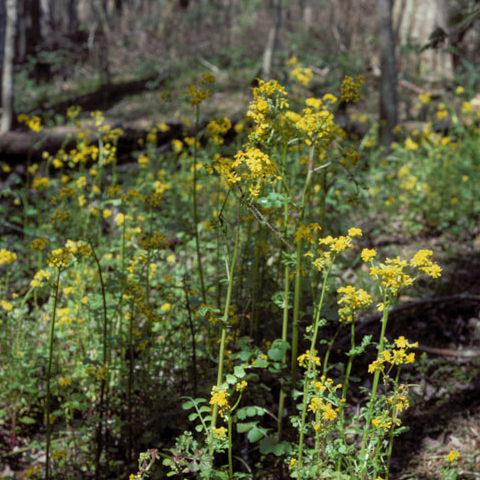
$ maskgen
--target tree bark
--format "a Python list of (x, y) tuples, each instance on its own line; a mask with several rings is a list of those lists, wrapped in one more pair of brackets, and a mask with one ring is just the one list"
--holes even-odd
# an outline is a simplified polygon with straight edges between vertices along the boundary
[(267, 82), (271, 77), (273, 60), (278, 41), (279, 31), (281, 26), (282, 14), (282, 0), (273, 0), (272, 17), (272, 23), (269, 32), (263, 56), (261, 78)]
[(13, 114), (13, 86), (15, 43), (15, 35), (17, 15), (17, 4), (16, 0), (6, 0), (5, 6), (6, 8), (6, 23), (4, 47), (4, 53), (2, 79), (2, 112), (0, 128), (0, 132), (6, 132), (11, 129)]
[(393, 0), (378, 0), (378, 45), (380, 60), (380, 68), (381, 72), (380, 83), (380, 91), (379, 108), (380, 112), (379, 131), (379, 143), (388, 147), (394, 140), (393, 128), (398, 124), (398, 86), (395, 47), (392, 23)]

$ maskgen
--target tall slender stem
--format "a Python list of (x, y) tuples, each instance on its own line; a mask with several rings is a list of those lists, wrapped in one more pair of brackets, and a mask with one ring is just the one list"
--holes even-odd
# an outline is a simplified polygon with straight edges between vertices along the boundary
[[(301, 239), (297, 240), (296, 257), (296, 270), (295, 275), (294, 298), (292, 326), (292, 345), (291, 368), (292, 385), (295, 385), (297, 372), (298, 337), (298, 327), (301, 289), (301, 271), (302, 249), (303, 243)], [(305, 202), (313, 171), (313, 159), (315, 147), (315, 140), (313, 138), (309, 153), (308, 169), (300, 205), (298, 226), (302, 226), (305, 212)]]
[(314, 368), (315, 346), (317, 338), (320, 320), (320, 317), (327, 285), (327, 281), (334, 261), (332, 261), (329, 266), (326, 272), (322, 287), (321, 295), (314, 315), (314, 319), (312, 325), (313, 331), (308, 362), (307, 371), (304, 377), (303, 400), (301, 416), (299, 445), (298, 462), (298, 467), (301, 468), (304, 442), (305, 423), (308, 399), (308, 388), (311, 376)]
[[(378, 385), (380, 376), (380, 370), (377, 369), (374, 374), (372, 389), (364, 428), (360, 457), (365, 457), (364, 464), (366, 466), (367, 459), (365, 450), (367, 445), (368, 435), (370, 429), (370, 425), (373, 413)], [(391, 300), (384, 294), (384, 308), (381, 323), (381, 332), (379, 341), (377, 358), (384, 348), (385, 334), (388, 318), (389, 309)]]
[(195, 244), (199, 274), (201, 286), (202, 299), (205, 304), (206, 302), (206, 292), (205, 288), (202, 264), (202, 259), (200, 251), (200, 244), (198, 228), (198, 216), (197, 193), (197, 161), (198, 149), (197, 145), (198, 141), (199, 117), (199, 105), (195, 105), (195, 135), (193, 149), (193, 211)]
[(46, 396), (46, 457), (45, 480), (50, 480), (50, 455), (51, 433), (51, 424), (50, 420), (51, 404), (51, 394), (50, 390), (51, 384), (51, 374), (53, 358), (54, 329), (55, 325), (60, 280), (61, 268), (57, 267), (57, 275), (55, 285), (54, 299), (49, 330), (48, 353), (48, 360), (46, 376), (47, 389)]
[[(233, 287), (234, 271), (237, 260), (240, 232), (240, 224), (238, 221), (234, 249), (230, 268), (228, 271), (228, 286), (224, 312), (222, 323), (222, 329), (220, 345), (219, 360), (217, 375), (217, 388), (221, 387), (223, 378), (224, 359), (225, 353), (226, 335), (227, 325), (229, 314), (230, 304)], [(218, 414), (218, 406), (216, 403), (213, 409), (211, 422), (209, 444), (209, 454), (213, 455), (213, 436), (216, 426), (216, 422)]]

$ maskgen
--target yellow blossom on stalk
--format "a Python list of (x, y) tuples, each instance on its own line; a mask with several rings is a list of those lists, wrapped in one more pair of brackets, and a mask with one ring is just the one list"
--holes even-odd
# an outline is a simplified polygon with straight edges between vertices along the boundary
[(0, 251), (0, 265), (6, 264), (10, 265), (11, 264), (17, 259), (17, 255), (13, 252), (2, 248)]
[(320, 358), (317, 355), (317, 350), (314, 350), (314, 351), (313, 355), (310, 354), (310, 350), (306, 350), (306, 353), (300, 355), (297, 359), (299, 366), (306, 368), (307, 368), (308, 364), (308, 363), (311, 359), (315, 365), (320, 366), (321, 364)]
[(392, 425), (392, 421), (389, 417), (389, 415), (387, 411), (386, 410), (383, 414), (372, 419), (372, 425), (377, 428), (382, 429), (386, 431), (390, 429)]
[(360, 97), (360, 88), (363, 82), (363, 76), (359, 75), (355, 81), (351, 76), (346, 75), (344, 79), (341, 86), (341, 100), (347, 103), (350, 102), (355, 103), (359, 101)]
[(460, 455), (460, 454), (457, 450), (453, 450), (449, 452), (449, 453), (445, 458), (446, 461), (452, 463), (459, 459)]
[(338, 301), (338, 305), (345, 305), (339, 310), (340, 322), (352, 322), (359, 309), (368, 307), (373, 302), (371, 297), (364, 289), (356, 289), (352, 286), (347, 286), (345, 287), (340, 287), (337, 291), (338, 293), (343, 294)]
[(264, 182), (275, 177), (277, 169), (275, 162), (271, 160), (269, 156), (257, 148), (249, 148), (244, 151), (240, 150), (234, 157), (234, 161), (232, 165), (233, 169), (239, 168), (241, 165), (245, 165), (248, 169), (248, 171), (242, 175), (248, 180), (258, 184), (253, 187), (258, 187), (253, 192), (251, 189), (252, 196), (258, 196), (260, 185)]
[(211, 139), (213, 143), (219, 144), (223, 144), (224, 141), (221, 135), (225, 135), (231, 128), (231, 121), (226, 117), (222, 117), (224, 118), (211, 120), (207, 126), (205, 132), (206, 136)]
[(406, 150), (413, 151), (417, 150), (418, 148), (418, 144), (415, 142), (409, 137), (407, 137), (407, 139), (405, 141), (405, 146)]
[(413, 278), (403, 271), (408, 266), (408, 262), (401, 260), (398, 256), (393, 259), (387, 258), (385, 262), (370, 268), (370, 274), (375, 280), (379, 281), (382, 286), (387, 288), (392, 295), (396, 296), (401, 288), (409, 286), (413, 284)]
[(169, 303), (164, 303), (161, 307), (161, 311), (165, 313), (171, 310), (171, 304)]
[(42, 130), (41, 121), (40, 117), (36, 116), (31, 117), (25, 114), (19, 114), (18, 119), (19, 123), (23, 123), (24, 124), (31, 130), (35, 132), (38, 132)]
[(227, 429), (224, 427), (217, 427), (219, 428), (215, 428), (214, 434), (216, 438), (222, 439), (226, 438)]
[(236, 391), (242, 392), (247, 386), (248, 384), (248, 382), (244, 380), (241, 381), (241, 382), (236, 385)]
[(361, 257), (364, 262), (368, 262), (369, 261), (376, 256), (377, 253), (375, 249), (371, 249), (365, 248), (362, 250)]
[(142, 154), (138, 158), (138, 162), (141, 168), (144, 168), (149, 162), (149, 160), (147, 156)]
[(1, 299), (3, 300), (0, 300), (0, 306), (6, 311), (11, 311), (13, 309), (13, 305), (9, 302), (5, 300)]
[(300, 225), (294, 234), (294, 241), (298, 243), (302, 239), (307, 239), (312, 245), (314, 242), (314, 238), (313, 236), (315, 231), (320, 231), (321, 229), (320, 225), (317, 222), (306, 225)]
[(63, 377), (59, 379), (58, 382), (60, 386), (69, 386), (72, 382), (71, 380), (64, 377)]
[(418, 98), (422, 105), (425, 105), (429, 103), (431, 99), (431, 93), (429, 92), (425, 92), (427, 93), (420, 94), (419, 93)]
[(410, 265), (418, 268), (422, 271), (428, 275), (433, 278), (437, 278), (441, 276), (441, 267), (430, 259), (433, 254), (432, 250), (419, 250), (413, 257), (410, 261)]
[(309, 68), (297, 67), (291, 71), (290, 75), (302, 85), (306, 87), (309, 84), (313, 77), (313, 73), (311, 69)]
[(472, 103), (468, 102), (463, 102), (462, 105), (462, 110), (461, 108), (462, 114), (466, 114), (472, 112), (473, 108)]
[(337, 102), (338, 101), (337, 97), (336, 97), (332, 94), (331, 93), (327, 93), (322, 97), (324, 101), (328, 103), (332, 103), (332, 104)]
[(30, 247), (34, 250), (43, 251), (49, 243), (48, 239), (44, 237), (40, 238), (37, 238), (32, 241), (30, 245)]
[(47, 270), (42, 269), (35, 273), (34, 278), (30, 283), (31, 287), (37, 288), (43, 286), (43, 281), (45, 280), (49, 280), (51, 276), (51, 273)]
[(125, 215), (122, 213), (118, 213), (115, 220), (115, 223), (119, 226), (123, 225), (125, 219)]
[(220, 410), (220, 414), (223, 410), (227, 410), (231, 407), (228, 402), (229, 393), (225, 389), (220, 387), (214, 386), (211, 393), (210, 405), (217, 405)]
[(197, 84), (193, 83), (187, 87), (187, 90), (185, 91), (185, 95), (189, 101), (191, 106), (196, 106), (201, 104), (206, 99), (210, 98), (211, 93), (209, 89), (202, 88), (198, 88)]

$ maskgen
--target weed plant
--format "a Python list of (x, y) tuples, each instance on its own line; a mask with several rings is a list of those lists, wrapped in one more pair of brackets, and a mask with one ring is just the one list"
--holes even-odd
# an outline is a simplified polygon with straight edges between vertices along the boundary
[[(362, 77), (344, 79), (338, 97), (328, 93), (319, 98), (306, 96), (312, 72), (292, 60), (293, 94), (276, 81), (258, 81), (244, 121), (234, 124), (227, 118), (215, 118), (202, 128), (201, 106), (209, 97), (215, 79), (207, 73), (184, 93), (192, 108), (191, 130), (172, 142), (169, 152), (157, 150), (158, 135), (168, 131), (166, 123), (153, 126), (138, 147), (137, 163), (120, 172), (116, 146), (122, 132), (107, 125), (100, 111), (83, 121), (79, 107), (70, 107), (67, 119), (76, 126), (76, 148), (43, 154), (44, 163), (27, 163), (25, 173), (2, 166), (10, 186), (2, 190), (5, 227), (0, 258), (2, 272), (0, 414), (9, 439), (1, 454), (5, 458), (24, 452), (24, 461), (31, 462), (27, 478), (144, 478), (154, 472), (160, 476), (215, 479), (287, 477), (293, 478), (388, 479), (393, 440), (404, 431), (401, 417), (409, 405), (409, 383), (400, 376), (415, 362), (414, 343), (401, 336), (392, 340), (388, 334), (388, 313), (402, 291), (412, 286), (420, 275), (438, 278), (442, 272), (429, 250), (420, 250), (409, 258), (382, 258), (363, 237), (360, 227), (349, 224), (354, 206), (360, 210), (381, 197), (386, 209), (397, 209), (411, 229), (451, 227), (461, 217), (467, 226), (478, 220), (479, 204), (474, 194), (479, 176), (473, 161), (478, 139), (475, 114), (467, 100), (450, 110), (442, 106), (432, 112), (452, 119), (448, 137), (434, 132), (430, 125), (394, 145), (390, 156), (376, 156), (371, 135), (355, 144), (334, 121), (339, 104), (359, 102)], [(382, 314), (380, 336), (357, 338), (355, 331), (360, 312), (376, 303)], [(358, 266), (369, 273), (369, 281), (355, 286), (344, 281), (343, 271)], [(339, 363), (330, 360), (339, 334), (350, 336), (350, 346)], [(369, 381), (361, 388), (352, 374), (352, 365), (365, 365)], [(20, 120), (34, 130), (42, 130), (40, 118), (21, 115)], [(34, 463), (38, 450), (45, 453), (44, 463)], [(224, 141), (233, 128), (235, 140)]]

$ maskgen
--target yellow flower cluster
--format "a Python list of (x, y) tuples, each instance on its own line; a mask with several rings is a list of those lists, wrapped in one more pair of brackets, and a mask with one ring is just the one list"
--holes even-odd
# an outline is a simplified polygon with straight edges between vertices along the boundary
[(284, 87), (279, 84), (276, 80), (272, 80), (265, 82), (259, 79), (257, 87), (253, 88), (253, 96), (254, 100), (250, 103), (246, 116), (246, 121), (253, 122), (254, 126), (249, 136), (249, 139), (253, 144), (266, 140), (274, 126), (277, 114), (288, 107), (287, 93)]
[(13, 263), (17, 258), (17, 257), (16, 253), (2, 248), (0, 251), (0, 265), (7, 264), (9, 265)]
[(323, 420), (322, 424), (315, 423), (314, 426), (315, 430), (320, 429), (327, 422), (335, 420), (337, 416), (337, 412), (330, 402), (326, 401), (319, 397), (313, 397), (309, 405), (308, 409), (314, 413), (320, 412), (322, 421)]
[(428, 275), (433, 278), (440, 278), (442, 270), (440, 266), (434, 262), (429, 259), (434, 253), (430, 250), (419, 250), (413, 257), (410, 261), (410, 265), (418, 268), (422, 271)]
[(311, 69), (302, 67), (301, 68), (300, 66), (295, 68), (290, 72), (290, 76), (297, 81), (302, 85), (305, 87), (310, 83), (313, 77), (313, 73)]
[[(350, 228), (347, 236), (332, 237), (330, 235), (324, 238), (319, 239), (318, 243), (321, 248), (317, 252), (321, 255), (311, 263), (320, 271), (325, 267), (326, 262), (329, 262), (335, 259), (338, 254), (345, 251), (345, 250), (353, 248), (352, 239), (353, 237), (362, 235), (361, 229), (357, 228)], [(310, 253), (307, 253), (308, 256), (314, 256)], [(323, 247), (327, 247), (327, 250), (323, 250)]]
[(340, 322), (352, 322), (356, 315), (359, 309), (368, 307), (373, 302), (371, 297), (364, 289), (356, 289), (352, 286), (348, 286), (344, 287), (340, 287), (336, 292), (342, 294), (337, 303), (344, 306), (339, 310)]
[(206, 136), (211, 139), (212, 142), (221, 145), (224, 141), (222, 137), (224, 135), (231, 129), (231, 122), (229, 118), (225, 117), (224, 118), (211, 120), (207, 126), (205, 132)]
[(229, 394), (226, 389), (220, 387), (214, 386), (211, 393), (210, 405), (217, 405), (219, 408), (219, 412), (221, 416), (224, 411), (230, 409), (230, 404), (229, 406), (228, 400)]
[(358, 102), (360, 98), (360, 88), (363, 82), (363, 76), (359, 75), (355, 81), (351, 76), (346, 75), (344, 79), (341, 86), (341, 101), (354, 103)]
[(446, 461), (452, 463), (459, 459), (460, 457), (460, 453), (456, 450), (452, 450), (454, 451), (450, 451), (448, 455), (445, 458)]
[(205, 100), (210, 98), (211, 93), (209, 89), (203, 88), (199, 88), (195, 83), (188, 86), (187, 90), (185, 91), (185, 95), (189, 101), (191, 106), (196, 106), (201, 104)]
[(386, 363), (390, 363), (391, 367), (394, 365), (400, 365), (412, 363), (415, 361), (415, 352), (408, 352), (409, 348), (418, 348), (418, 342), (410, 343), (402, 336), (393, 341), (396, 347), (390, 350), (385, 350), (379, 353), (377, 359), (370, 364), (368, 368), (368, 373), (373, 373), (376, 371), (384, 371)]
[(30, 283), (31, 287), (38, 288), (44, 285), (43, 281), (45, 280), (49, 280), (51, 276), (51, 273), (46, 270), (42, 269), (35, 273), (33, 280)]
[(315, 365), (320, 366), (321, 364), (320, 358), (317, 355), (317, 350), (314, 351), (313, 355), (310, 354), (310, 350), (306, 350), (306, 353), (300, 355), (297, 359), (299, 366), (302, 367), (307, 368), (310, 361), (312, 361)]
[(294, 234), (294, 240), (297, 244), (300, 240), (305, 239), (312, 244), (314, 243), (314, 233), (321, 230), (320, 226), (316, 221), (315, 223), (311, 223), (307, 225), (300, 225)]
[(387, 432), (391, 427), (393, 422), (387, 409), (382, 414), (372, 419), (372, 425), (377, 428), (382, 429)]
[(18, 122), (22, 124), (24, 124), (31, 130), (35, 132), (38, 132), (42, 130), (41, 121), (40, 117), (36, 116), (30, 116), (26, 114), (22, 114), (18, 115)]
[(248, 173), (244, 175), (251, 183), (249, 189), (252, 196), (257, 197), (260, 192), (261, 185), (268, 180), (275, 180), (275, 177), (277, 169), (275, 162), (271, 160), (269, 156), (257, 148), (249, 148), (244, 151), (240, 150), (234, 157), (234, 161), (232, 165), (234, 169), (239, 168), (242, 164), (246, 166), (248, 170)]
[(380, 281), (380, 284), (388, 290), (393, 296), (397, 296), (399, 289), (412, 285), (414, 280), (410, 275), (404, 272), (404, 269), (408, 266), (408, 262), (401, 260), (398, 256), (393, 259), (387, 258), (385, 263), (381, 263), (377, 266), (372, 266), (370, 269), (370, 274), (375, 280)]

